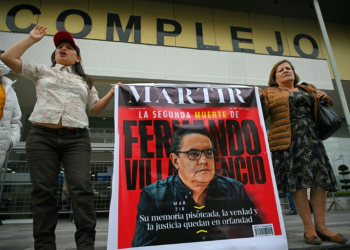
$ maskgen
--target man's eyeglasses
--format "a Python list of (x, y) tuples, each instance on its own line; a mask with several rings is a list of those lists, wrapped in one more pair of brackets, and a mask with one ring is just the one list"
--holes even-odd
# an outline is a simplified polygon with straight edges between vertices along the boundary
[(198, 160), (200, 159), (203, 152), (204, 152), (206, 158), (209, 159), (214, 158), (216, 153), (216, 150), (212, 148), (208, 148), (210, 149), (201, 150), (197, 150), (193, 149), (186, 151), (177, 151), (174, 153), (186, 153), (188, 156), (189, 160), (193, 161)]

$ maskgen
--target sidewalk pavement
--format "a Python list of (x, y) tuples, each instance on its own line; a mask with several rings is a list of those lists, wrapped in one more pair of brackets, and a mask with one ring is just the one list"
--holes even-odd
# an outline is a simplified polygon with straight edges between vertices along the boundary
[[(33, 246), (32, 229), (32, 220), (27, 219), (25, 220), (3, 220), (4, 225), (0, 226), (0, 250), (34, 250)], [(350, 250), (350, 242), (343, 244), (324, 242), (321, 245), (317, 246), (310, 245), (305, 243), (303, 237), (303, 228), (301, 220), (298, 215), (283, 215), (286, 230), (289, 250), (324, 250), (329, 249), (346, 250)], [(75, 227), (73, 223), (68, 220), (68, 214), (66, 219), (60, 219), (56, 229), (56, 236), (57, 250), (71, 250), (76, 249), (74, 239)], [(350, 210), (343, 211), (326, 211), (326, 221), (329, 228), (335, 232), (339, 232), (349, 239), (350, 239)], [(99, 214), (97, 221), (97, 231), (95, 247), (96, 250), (105, 250), (107, 245), (108, 227), (108, 219), (106, 215)], [(262, 250), (266, 249), (262, 246), (260, 246)]]
[(308, 245), (310, 244), (305, 243), (303, 236), (303, 224), (299, 215), (283, 215), (286, 230), (288, 245), (289, 250), (304, 250), (308, 249), (312, 250), (316, 249), (323, 250), (329, 249), (346, 250), (350, 250), (350, 214), (350, 210), (341, 211), (326, 211), (326, 223), (329, 229), (336, 233), (341, 233), (349, 239), (349, 241), (344, 244), (325, 242), (318, 246)]

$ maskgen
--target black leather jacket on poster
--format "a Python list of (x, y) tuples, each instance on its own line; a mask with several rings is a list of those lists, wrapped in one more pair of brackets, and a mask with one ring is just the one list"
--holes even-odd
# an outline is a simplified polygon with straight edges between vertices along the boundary
[(257, 215), (254, 204), (249, 197), (245, 190), (244, 185), (237, 181), (226, 177), (215, 175), (207, 188), (207, 194), (204, 207), (198, 207), (192, 197), (191, 190), (187, 188), (177, 174), (164, 180), (158, 181), (144, 188), (140, 195), (135, 233), (132, 243), (133, 247), (194, 242), (203, 241), (249, 237), (253, 237), (252, 225), (257, 224), (262, 224), (261, 218)]

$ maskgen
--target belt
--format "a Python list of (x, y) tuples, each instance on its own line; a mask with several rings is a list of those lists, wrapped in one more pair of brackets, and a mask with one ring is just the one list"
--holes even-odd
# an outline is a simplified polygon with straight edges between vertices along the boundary
[(64, 135), (71, 134), (83, 134), (88, 133), (88, 129), (86, 128), (71, 128), (73, 129), (65, 128), (50, 128), (43, 126), (35, 124), (34, 125), (33, 123), (32, 128), (41, 130), (49, 133), (61, 135), (66, 134)]

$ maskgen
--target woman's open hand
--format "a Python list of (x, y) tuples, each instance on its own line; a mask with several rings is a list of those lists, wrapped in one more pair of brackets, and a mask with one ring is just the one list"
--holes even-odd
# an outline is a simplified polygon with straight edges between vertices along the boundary
[(29, 35), (31, 39), (32, 38), (35, 42), (41, 41), (40, 40), (45, 36), (47, 27), (45, 26), (41, 26), (37, 25), (30, 33)]

